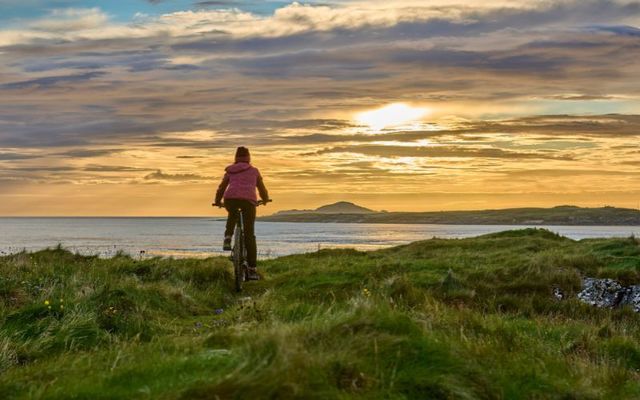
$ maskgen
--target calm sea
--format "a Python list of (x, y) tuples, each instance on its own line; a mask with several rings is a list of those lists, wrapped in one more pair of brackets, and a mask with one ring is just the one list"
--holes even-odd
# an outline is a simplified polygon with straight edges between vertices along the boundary
[[(223, 254), (221, 248), (224, 221), (207, 218), (0, 218), (0, 254), (16, 253), (24, 249), (32, 251), (60, 244), (66, 248), (79, 253), (109, 257), (120, 250), (137, 257), (144, 251), (145, 256), (201, 257)], [(321, 248), (341, 248), (348, 247), (365, 250), (387, 247), (435, 237), (446, 238), (460, 238), (513, 229), (521, 229), (525, 226), (495, 225), (440, 225), (382, 224), (302, 223), (257, 222), (256, 229), (258, 238), (259, 256), (263, 258), (315, 251)], [(640, 226), (545, 226), (545, 228), (573, 239), (600, 237), (626, 237), (632, 234), (640, 236)]]

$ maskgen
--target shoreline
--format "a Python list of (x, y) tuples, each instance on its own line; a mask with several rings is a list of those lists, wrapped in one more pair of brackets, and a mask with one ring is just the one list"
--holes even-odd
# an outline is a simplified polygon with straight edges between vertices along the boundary
[[(397, 248), (435, 240), (440, 241), (475, 240), (480, 240), (487, 237), (519, 233), (524, 235), (539, 232), (551, 235), (578, 243), (587, 240), (594, 240), (599, 241), (635, 238), (633, 231), (627, 235), (611, 236), (598, 236), (578, 238), (573, 238), (558, 232), (539, 226), (525, 226), (521, 228), (512, 225), (513, 229), (507, 229), (468, 236), (452, 237), (434, 236), (398, 243), (343, 243), (307, 242), (305, 248), (301, 251), (279, 254), (272, 249), (265, 246), (260, 247), (260, 239), (258, 239), (258, 260), (264, 262), (268, 260), (276, 260), (283, 257), (306, 255), (316, 253), (322, 250), (346, 250), (366, 253)], [(96, 257), (103, 260), (108, 260), (122, 256), (141, 261), (154, 259), (171, 260), (202, 260), (222, 258), (228, 258), (229, 252), (216, 249), (206, 251), (170, 250), (160, 248), (156, 249), (136, 249), (127, 251), (124, 247), (118, 247), (114, 245), (102, 245), (103, 250), (98, 250), (94, 247), (60, 243), (34, 248), (27, 248), (23, 246), (11, 246), (0, 249), (0, 258), (13, 256), (21, 254), (33, 254), (43, 252), (61, 250), (83, 257)]]

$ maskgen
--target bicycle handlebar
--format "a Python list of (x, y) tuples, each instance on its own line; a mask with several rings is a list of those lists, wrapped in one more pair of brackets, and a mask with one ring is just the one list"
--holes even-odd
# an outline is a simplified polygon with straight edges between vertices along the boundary
[[(261, 200), (257, 201), (256, 207), (261, 205), (265, 205), (273, 201), (272, 199), (267, 199), (269, 200)], [(217, 205), (218, 208), (223, 208), (225, 207), (224, 203), (219, 203), (221, 204)], [(216, 206), (215, 202), (213, 205), (214, 206)]]

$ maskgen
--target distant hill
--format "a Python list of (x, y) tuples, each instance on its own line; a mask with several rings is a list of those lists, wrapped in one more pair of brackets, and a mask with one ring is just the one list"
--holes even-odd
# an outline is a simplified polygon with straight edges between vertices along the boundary
[(363, 214), (376, 213), (376, 211), (360, 206), (350, 202), (342, 201), (331, 204), (322, 206), (313, 210), (288, 210), (280, 211), (273, 216), (308, 215), (306, 214)]
[(342, 214), (361, 214), (376, 213), (373, 210), (357, 205), (353, 203), (344, 201), (340, 201), (332, 204), (319, 207), (314, 211), (317, 213)]
[(612, 207), (588, 208), (566, 205), (549, 208), (518, 208), (494, 210), (423, 212), (378, 212), (346, 202), (340, 202), (310, 210), (291, 210), (260, 218), (259, 220), (277, 222), (332, 222), (355, 223), (389, 223), (412, 224), (449, 224), (480, 225), (631, 225), (640, 226), (640, 210)]

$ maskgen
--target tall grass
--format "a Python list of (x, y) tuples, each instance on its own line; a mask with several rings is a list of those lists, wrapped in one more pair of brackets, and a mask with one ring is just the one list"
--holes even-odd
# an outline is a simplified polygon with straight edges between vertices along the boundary
[[(640, 248), (635, 238), (573, 241), (542, 230), (527, 229), (458, 240), (434, 239), (380, 251), (328, 250), (264, 261), (260, 265), (265, 280), (247, 284), (245, 293), (233, 292), (230, 262), (220, 257), (203, 260), (133, 259), (122, 255), (107, 260), (76, 255), (60, 249), (0, 257), (0, 398), (163, 398), (167, 399), (286, 398), (398, 398), (472, 399), (481, 398), (639, 398), (640, 317), (629, 309), (605, 310), (590, 307), (574, 299), (584, 276), (612, 277), (627, 283), (639, 283)], [(553, 295), (553, 288), (562, 288), (568, 299), (559, 302)]]

